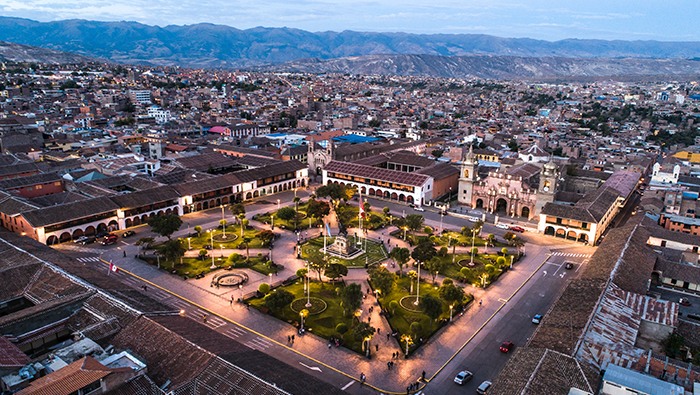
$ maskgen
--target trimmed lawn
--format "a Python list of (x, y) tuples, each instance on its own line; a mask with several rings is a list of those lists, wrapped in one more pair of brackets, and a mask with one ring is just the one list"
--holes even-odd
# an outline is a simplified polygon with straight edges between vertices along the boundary
[[(374, 208), (374, 211), (365, 212), (366, 218), (363, 222), (363, 228), (368, 228), (372, 230), (383, 228), (389, 225), (389, 216), (385, 216), (381, 208)], [(346, 205), (338, 211), (338, 217), (343, 225), (349, 228), (359, 228), (359, 209), (358, 207)]]
[[(219, 269), (231, 266), (238, 268), (249, 268), (260, 273), (267, 275), (276, 271), (282, 270), (282, 268), (272, 269), (267, 266), (265, 260), (256, 256), (250, 258), (250, 263), (246, 265), (243, 260), (239, 261), (237, 265), (232, 265), (231, 262), (224, 257), (222, 260), (217, 254), (214, 261), (217, 267), (216, 269), (211, 269), (211, 254), (204, 259), (194, 258), (182, 258), (182, 264), (178, 263), (174, 268), (171, 262), (161, 258), (160, 261), (161, 268), (164, 268), (170, 272), (181, 277), (186, 276), (189, 278), (193, 278), (200, 274), (206, 274)], [(150, 264), (157, 265), (157, 259), (152, 257), (146, 257), (145, 261)]]
[[(228, 249), (237, 248), (242, 244), (243, 240), (241, 237), (241, 225), (230, 225), (226, 227), (226, 236), (233, 235), (238, 236), (236, 237), (230, 236), (233, 240), (226, 242), (216, 240), (217, 235), (223, 235), (223, 230), (218, 229), (214, 230), (214, 245), (215, 249), (223, 245), (223, 247)], [(196, 250), (202, 249), (204, 245), (211, 245), (211, 236), (205, 229), (203, 232), (198, 236), (189, 238), (191, 249)], [(249, 237), (253, 239), (250, 243), (249, 248), (261, 248), (265, 247), (262, 240), (257, 239), (255, 237), (260, 231), (249, 226), (243, 231), (244, 237)], [(188, 238), (182, 238), (184, 246), (187, 246)], [(242, 250), (245, 255), (245, 247)]]
[[(511, 256), (514, 256), (514, 264), (518, 260), (517, 255), (506, 255), (506, 263), (500, 268), (495, 262), (499, 255), (489, 254), (479, 254), (474, 256), (474, 267), (464, 266), (470, 269), (469, 275), (465, 278), (465, 282), (469, 284), (476, 284), (480, 286), (482, 281), (480, 277), (485, 273), (485, 265), (492, 264), (498, 269), (496, 273), (490, 276), (486, 281), (487, 285), (495, 281), (503, 272), (503, 268), (509, 268)], [(457, 281), (465, 277), (460, 272), (463, 266), (459, 265), (460, 260), (470, 260), (471, 254), (456, 254), (453, 265), (452, 260), (452, 254), (448, 254), (444, 257), (437, 256), (441, 261), (445, 262), (445, 267), (439, 273), (450, 278)], [(409, 270), (415, 270), (411, 268)]]
[[(342, 264), (351, 268), (364, 268), (365, 263), (371, 264), (382, 261), (388, 257), (388, 254), (384, 246), (380, 243), (369, 240), (367, 240), (367, 251), (352, 259), (345, 259), (338, 257), (329, 254), (329, 262)], [(302, 258), (306, 258), (311, 250), (323, 250), (323, 237), (318, 237), (313, 239), (312, 239), (302, 245)], [(327, 246), (332, 245), (335, 239), (334, 237), (329, 237), (327, 240)], [(350, 236), (347, 241), (355, 244), (355, 240), (354, 236)]]
[[(352, 332), (353, 325), (357, 323), (356, 319), (344, 315), (336, 289), (341, 289), (344, 285), (310, 282), (311, 297), (321, 299), (327, 304), (327, 308), (320, 313), (306, 317), (304, 321), (304, 327), (310, 332), (327, 340), (331, 337), (342, 338), (342, 346), (362, 354), (362, 344), (353, 337)], [(288, 306), (282, 309), (269, 312), (272, 316), (298, 327), (301, 317)], [(293, 284), (276, 288), (273, 292), (278, 289), (284, 289), (292, 294), (297, 298), (305, 298), (303, 280), (298, 280)], [(247, 301), (253, 307), (259, 309), (264, 308), (264, 298), (254, 298)], [(342, 336), (334, 330), (339, 323), (347, 324), (349, 330)]]
[[(272, 224), (272, 215), (274, 215), (274, 222), (275, 228), (278, 228), (293, 231), (295, 227), (294, 219), (288, 221), (279, 219), (277, 215), (277, 210), (263, 214), (254, 215), (253, 219), (264, 224)], [(298, 213), (300, 214), (300, 219), (298, 220), (297, 227), (303, 229), (308, 229), (311, 227), (316, 227), (322, 224), (322, 220), (312, 217), (306, 216), (306, 209), (308, 202), (297, 206)], [(289, 207), (295, 207), (292, 202)], [(311, 219), (311, 225), (309, 225), (309, 219)]]
[[(404, 353), (406, 349), (405, 342), (401, 341), (401, 337), (405, 334), (411, 336), (415, 343), (409, 347), (409, 354), (416, 350), (419, 346), (417, 339), (423, 338), (424, 342), (440, 328), (439, 320), (444, 319), (449, 320), (449, 305), (440, 299), (443, 304), (443, 311), (441, 316), (434, 322), (426, 315), (418, 312), (409, 311), (400, 306), (400, 302), (402, 298), (412, 295), (415, 299), (415, 283), (414, 286), (414, 293), (410, 295), (411, 279), (405, 275), (401, 278), (397, 278), (391, 293), (384, 298), (380, 298), (380, 302), (383, 308), (392, 313), (388, 320), (394, 331), (398, 331), (397, 339), (401, 344), (401, 348)], [(420, 291), (421, 296), (429, 294), (439, 299), (438, 288), (429, 283), (426, 278), (421, 278)], [(422, 330), (415, 334), (410, 331), (410, 325), (414, 322), (418, 322)], [(388, 307), (392, 301), (396, 301), (399, 306), (393, 312)], [(467, 295), (465, 304), (474, 299), (469, 295)], [(452, 314), (456, 314), (454, 310)]]

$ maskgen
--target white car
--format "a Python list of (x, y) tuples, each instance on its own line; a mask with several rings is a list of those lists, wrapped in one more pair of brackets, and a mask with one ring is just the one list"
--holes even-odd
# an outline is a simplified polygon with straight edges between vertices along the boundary
[(480, 218), (476, 217), (470, 217), (467, 219), (471, 222), (476, 222), (480, 221)]
[(426, 210), (423, 207), (419, 206), (415, 206), (414, 209), (416, 211), (424, 212)]
[(504, 223), (500, 223), (496, 224), (496, 227), (502, 229), (507, 229), (505, 230), (509, 229), (509, 225), (508, 225)]

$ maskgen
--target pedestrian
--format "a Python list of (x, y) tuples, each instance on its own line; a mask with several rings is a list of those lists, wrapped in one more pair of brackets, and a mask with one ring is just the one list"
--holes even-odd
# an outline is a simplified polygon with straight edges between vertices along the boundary
[(330, 349), (332, 346), (331, 342), (328, 343), (328, 348)]
[(291, 339), (292, 343), (294, 343), (295, 337), (294, 333), (292, 336), (291, 334)]
[(287, 344), (291, 343), (292, 341), (292, 337), (288, 335), (287, 336)]
[(205, 313), (203, 316), (203, 322), (206, 323), (207, 316)]
[(375, 344), (376, 350), (378, 353), (379, 347), (378, 343), (376, 346)]
[(387, 333), (387, 340), (391, 340), (390, 339), (391, 334), (389, 333)]
[(390, 362), (387, 362), (387, 368), (390, 369), (391, 369), (391, 366)]
[(123, 254), (123, 256), (126, 257), (126, 253), (124, 249)]
[(233, 300), (232, 298), (230, 301), (230, 306), (232, 306)]
[(246, 309), (249, 311), (250, 308), (249, 305), (246, 305)]
[(376, 330), (378, 336), (379, 334), (380, 336), (380, 328), (377, 328), (377, 332)]
[(479, 304), (482, 305), (483, 300), (481, 300), (480, 299)]
[(426, 373), (425, 371), (422, 371), (422, 380), (425, 381), (425, 377)]

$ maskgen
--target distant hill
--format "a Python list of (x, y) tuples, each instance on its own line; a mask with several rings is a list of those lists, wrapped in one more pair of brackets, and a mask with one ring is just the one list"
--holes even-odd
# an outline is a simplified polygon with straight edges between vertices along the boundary
[(95, 61), (94, 59), (84, 56), (66, 52), (26, 45), (0, 41), (0, 61), (25, 62), (31, 62), (51, 64), (74, 64)]
[(322, 60), (317, 58), (295, 60), (277, 65), (256, 67), (263, 71), (321, 73), (343, 73), (373, 75), (388, 75), (421, 76), (453, 78), (469, 78), (474, 77), (490, 79), (544, 78), (561, 77), (669, 76), (676, 75), (700, 75), (700, 60), (627, 58), (621, 59), (599, 58), (529, 57), (477, 55), (467, 56), (399, 55), (371, 55)]
[(70, 52), (127, 63), (213, 68), (232, 68), (281, 63), (304, 58), (326, 59), (385, 54), (452, 56), (487, 55), (529, 57), (642, 58), (700, 58), (700, 42), (616, 41), (568, 39), (554, 42), (524, 38), (502, 38), (488, 35), (460, 34), (456, 35), (442, 34), (423, 35), (402, 33), (342, 32), (312, 32), (287, 28), (255, 28), (244, 30), (222, 25), (204, 24), (158, 27), (132, 22), (100, 22), (81, 20), (68, 20), (49, 22), (39, 22), (21, 18), (0, 17), (0, 40)]

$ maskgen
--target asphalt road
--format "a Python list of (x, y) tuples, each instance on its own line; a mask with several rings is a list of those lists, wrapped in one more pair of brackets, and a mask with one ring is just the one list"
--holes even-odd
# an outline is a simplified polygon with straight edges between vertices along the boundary
[[(503, 341), (513, 341), (518, 348), (524, 346), (536, 327), (530, 321), (535, 314), (544, 314), (570, 278), (576, 275), (588, 256), (594, 249), (551, 237), (527, 233), (520, 234), (533, 248), (532, 260), (538, 264), (549, 258), (524, 286), (490, 320), (461, 351), (427, 386), (423, 392), (433, 394), (473, 393), (482, 380), (494, 380), (510, 356), (497, 350)], [(280, 350), (258, 335), (212, 317), (207, 325), (251, 347), (268, 353), (289, 364), (300, 368), (353, 394), (376, 394), (375, 390), (360, 386), (347, 377), (324, 368), (323, 372), (315, 370), (308, 360), (293, 352)], [(122, 254), (116, 248), (136, 249), (130, 245), (142, 237), (153, 235), (147, 226), (136, 227), (137, 235), (111, 246), (92, 245), (59, 248), (65, 253), (82, 259), (106, 252), (116, 258)], [(522, 282), (509, 284), (507, 276), (498, 282), (501, 297), (493, 297), (495, 291), (486, 290), (483, 296), (484, 303), (481, 307), (475, 303), (471, 309), (484, 309), (478, 318), (487, 317), (497, 310)], [(418, 212), (406, 206), (391, 202), (369, 199), (375, 211), (387, 206), (394, 214), (422, 214), (426, 219), (426, 224), (439, 228), (440, 214), (429, 210)], [(221, 218), (220, 208), (196, 213), (183, 217), (184, 223), (182, 229), (174, 236), (181, 236), (196, 225), (215, 225)], [(268, 198), (266, 203), (259, 202), (245, 206), (248, 212), (263, 208), (276, 209), (278, 197), (282, 206), (288, 205), (295, 194), (292, 190)], [(184, 308), (191, 319), (200, 320), (203, 312), (163, 293), (153, 296), (165, 303)], [(472, 226), (471, 222), (461, 218), (447, 215), (443, 217), (443, 227), (458, 230), (463, 226)], [(474, 372), (474, 379), (461, 387), (452, 382), (454, 377), (463, 368)], [(493, 233), (500, 238), (507, 231), (486, 223), (481, 234)], [(573, 270), (564, 270), (563, 265), (566, 260), (578, 263)], [(549, 246), (565, 247), (550, 255)], [(135, 289), (143, 285), (131, 278)], [(445, 360), (456, 350), (446, 350)], [(463, 334), (462, 344), (473, 332)], [(309, 193), (301, 190), (298, 195), (305, 198)], [(145, 264), (143, 270), (152, 269)]]

